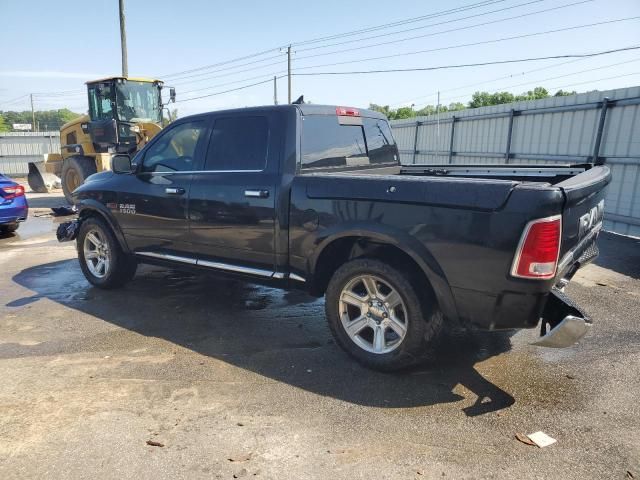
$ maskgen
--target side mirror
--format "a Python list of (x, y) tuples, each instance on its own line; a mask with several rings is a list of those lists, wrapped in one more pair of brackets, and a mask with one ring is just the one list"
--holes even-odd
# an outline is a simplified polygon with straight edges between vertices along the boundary
[(123, 173), (131, 173), (133, 170), (132, 164), (129, 155), (123, 154), (117, 154), (112, 156), (111, 161), (111, 168), (113, 172), (118, 174)]
[(170, 100), (171, 102), (175, 102), (176, 98), (176, 92), (174, 87), (170, 87)]

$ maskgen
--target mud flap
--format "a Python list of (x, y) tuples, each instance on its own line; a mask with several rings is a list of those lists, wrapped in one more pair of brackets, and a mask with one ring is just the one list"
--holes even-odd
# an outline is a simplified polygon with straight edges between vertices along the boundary
[(61, 179), (55, 175), (46, 171), (44, 162), (29, 162), (28, 165), (29, 172), (27, 178), (29, 186), (34, 193), (49, 193), (52, 189), (61, 189)]
[(541, 318), (540, 331), (541, 336), (538, 341), (532, 342), (532, 345), (554, 348), (563, 348), (571, 346), (581, 339), (589, 330), (592, 324), (590, 318), (586, 315), (574, 304), (572, 300), (558, 290), (554, 288), (551, 292)]
[(80, 223), (79, 219), (67, 222), (61, 223), (58, 227), (56, 231), (56, 236), (59, 242), (63, 242), (70, 241), (74, 240), (77, 236), (79, 229)]

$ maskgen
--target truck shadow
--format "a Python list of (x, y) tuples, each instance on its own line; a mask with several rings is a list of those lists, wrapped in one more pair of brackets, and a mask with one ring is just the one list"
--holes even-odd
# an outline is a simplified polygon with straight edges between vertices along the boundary
[(599, 266), (615, 271), (623, 275), (637, 279), (640, 279), (640, 239), (606, 232), (602, 232), (598, 238), (598, 245), (600, 253), (594, 263)]
[[(385, 374), (365, 369), (347, 356), (333, 341), (324, 317), (324, 302), (297, 291), (286, 292), (241, 282), (150, 267), (141, 267), (135, 279), (123, 289), (110, 291), (96, 289), (87, 284), (75, 259), (35, 266), (24, 270), (12, 277), (16, 283), (32, 291), (33, 295), (8, 302), (7, 307), (20, 307), (45, 298), (148, 337), (158, 337), (201, 354), (317, 394), (360, 405), (387, 408), (405, 408), (450, 403), (466, 399), (452, 391), (460, 384), (473, 393), (474, 405), (463, 409), (466, 415), (473, 416), (496, 411), (511, 406), (515, 401), (512, 396), (483, 377), (473, 366), (478, 362), (511, 349), (510, 333), (449, 331), (443, 335), (431, 361), (420, 367), (403, 373)], [(46, 343), (23, 347), (27, 354), (49, 353)], [(65, 348), (57, 342), (55, 349)]]

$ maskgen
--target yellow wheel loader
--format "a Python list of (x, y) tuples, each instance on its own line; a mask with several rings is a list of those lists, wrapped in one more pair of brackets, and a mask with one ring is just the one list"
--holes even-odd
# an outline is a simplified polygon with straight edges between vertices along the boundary
[[(111, 169), (111, 155), (118, 153), (132, 154), (139, 150), (162, 129), (163, 113), (165, 107), (162, 102), (163, 82), (154, 79), (115, 77), (111, 77), (87, 82), (89, 114), (81, 116), (62, 126), (60, 132), (61, 153), (46, 154), (43, 162), (29, 164), (28, 184), (33, 191), (44, 193), (49, 191), (56, 182), (58, 175), (66, 200), (72, 203), (71, 194), (90, 174)], [(175, 90), (171, 87), (169, 101), (175, 101)]]

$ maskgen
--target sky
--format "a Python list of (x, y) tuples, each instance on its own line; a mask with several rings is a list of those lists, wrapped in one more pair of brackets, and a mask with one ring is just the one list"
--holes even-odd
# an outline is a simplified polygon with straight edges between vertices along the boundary
[[(572, 54), (585, 54), (640, 45), (640, 0), (497, 0), (379, 1), (325, 0), (318, 2), (237, 0), (230, 2), (195, 0), (126, 0), (126, 12), (129, 76), (155, 77), (176, 88), (178, 101), (175, 105), (180, 116), (206, 111), (273, 103), (273, 77), (287, 74), (286, 46), (292, 44), (292, 70), (294, 74), (436, 67)], [(87, 110), (84, 81), (121, 73), (118, 0), (65, 0), (59, 3), (46, 0), (0, 0), (0, 43), (4, 47), (0, 67), (0, 110), (29, 110), (29, 93), (34, 93), (35, 110), (67, 107), (79, 113)], [(371, 103), (398, 106), (436, 104), (439, 90), (441, 104), (469, 101), (474, 90), (522, 92), (542, 85), (553, 93), (558, 89), (588, 91), (640, 85), (640, 49), (581, 59), (571, 58), (424, 71), (338, 75), (293, 75), (291, 97), (318, 103), (366, 107)], [(287, 102), (287, 78), (277, 79), (278, 102)], [(354, 32), (391, 23), (396, 24), (360, 33)], [(265, 83), (225, 93), (221, 92), (261, 82)], [(581, 28), (542, 34), (571, 27)], [(616, 21), (587, 27), (582, 25)]]

